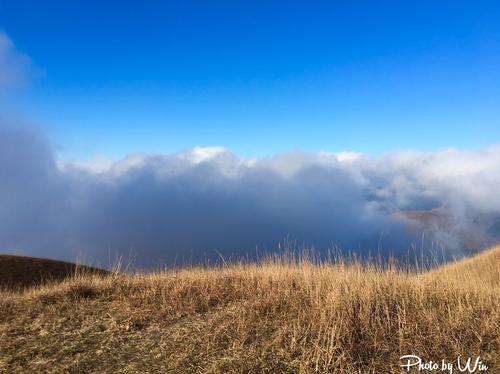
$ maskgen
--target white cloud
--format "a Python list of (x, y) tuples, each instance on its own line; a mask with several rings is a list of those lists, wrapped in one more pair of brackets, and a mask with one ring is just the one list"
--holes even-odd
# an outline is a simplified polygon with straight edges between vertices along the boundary
[(194, 164), (198, 164), (202, 162), (206, 162), (211, 160), (218, 156), (228, 152), (228, 150), (222, 147), (194, 147), (194, 148), (186, 152), (180, 154), (179, 156)]
[(28, 82), (28, 76), (32, 67), (31, 59), (26, 55), (18, 51), (12, 41), (5, 32), (0, 31), (0, 89), (5, 88), (9, 88), (23, 86)]

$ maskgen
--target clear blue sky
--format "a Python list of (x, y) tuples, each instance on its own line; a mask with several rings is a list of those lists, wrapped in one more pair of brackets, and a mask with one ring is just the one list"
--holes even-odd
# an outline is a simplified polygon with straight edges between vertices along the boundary
[(0, 0), (0, 27), (43, 74), (37, 74), (29, 88), (11, 99), (12, 105), (27, 118), (48, 127), (56, 142), (66, 147), (63, 153), (68, 157), (87, 157), (96, 153), (119, 157), (131, 152), (171, 152), (195, 146), (223, 145), (242, 155), (267, 155), (295, 148), (308, 150), (357, 151), (373, 154), (401, 149), (431, 150), (445, 147), (476, 148), (500, 142), (500, 1), (236, 1), (48, 1)]

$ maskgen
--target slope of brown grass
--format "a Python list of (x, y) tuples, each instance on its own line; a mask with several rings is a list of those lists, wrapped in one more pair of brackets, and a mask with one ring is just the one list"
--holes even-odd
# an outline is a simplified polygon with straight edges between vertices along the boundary
[(4, 292), (0, 295), (0, 372), (79, 372), (266, 373), (382, 373), (401, 372), (399, 356), (413, 353), (427, 360), (456, 360), (457, 356), (480, 356), (490, 367), (489, 373), (498, 373), (500, 365), (500, 247), (476, 257), (420, 274), (394, 269), (382, 270), (357, 264), (313, 264), (309, 262), (291, 263), (284, 260), (270, 260), (261, 264), (238, 264), (215, 268), (195, 268), (143, 274), (114, 274), (104, 277), (92, 275), (74, 277), (58, 284), (42, 286), (22, 293)]
[(102, 270), (67, 262), (41, 258), (11, 255), (4, 255), (0, 254), (0, 288), (16, 289), (20, 289), (47, 282), (51, 282), (63, 279), (73, 275), (78, 271), (105, 273)]

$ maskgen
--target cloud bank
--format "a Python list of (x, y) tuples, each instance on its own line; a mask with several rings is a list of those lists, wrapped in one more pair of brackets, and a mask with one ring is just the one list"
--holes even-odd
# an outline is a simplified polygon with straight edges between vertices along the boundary
[[(499, 238), (500, 193), (500, 146), (476, 151), (445, 150), (432, 153), (401, 152), (374, 158), (355, 153), (309, 153), (295, 151), (266, 158), (244, 159), (223, 148), (196, 148), (169, 155), (132, 155), (116, 162), (98, 160), (82, 163), (58, 161), (53, 148), (41, 133), (0, 123), (0, 247), (2, 251), (72, 260), (78, 257), (106, 265), (110, 254), (133, 252), (138, 266), (152, 266), (162, 263), (197, 261), (217, 254), (243, 256), (276, 249), (278, 243), (287, 238), (323, 249), (334, 246), (347, 250), (376, 252), (378, 248), (396, 253), (405, 253), (424, 230), (427, 238), (455, 251), (486, 246)], [(442, 206), (441, 215), (430, 214), (417, 223), (411, 215), (396, 215), (401, 211), (428, 210)]]

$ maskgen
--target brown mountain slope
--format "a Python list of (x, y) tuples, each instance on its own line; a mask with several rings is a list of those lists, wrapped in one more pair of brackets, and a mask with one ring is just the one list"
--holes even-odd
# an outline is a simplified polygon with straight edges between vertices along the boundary
[(101, 273), (105, 273), (105, 271), (87, 266), (66, 262), (49, 259), (11, 255), (0, 255), (0, 288), (14, 289), (25, 288), (33, 285), (51, 281), (61, 280), (74, 274), (78, 271)]
[(462, 213), (458, 213), (444, 207), (440, 207), (429, 210), (417, 211), (401, 211), (391, 214), (391, 218), (398, 222), (403, 223), (409, 233), (418, 234), (425, 233), (427, 239), (430, 239), (437, 244), (449, 249), (470, 250), (474, 252), (492, 246), (500, 241), (500, 217), (498, 214)]
[(476, 255), (459, 260), (450, 262), (430, 271), (425, 274), (428, 277), (442, 277), (457, 282), (458, 284), (475, 283), (480, 287), (487, 289), (500, 289), (500, 246), (497, 246), (484, 251)]

